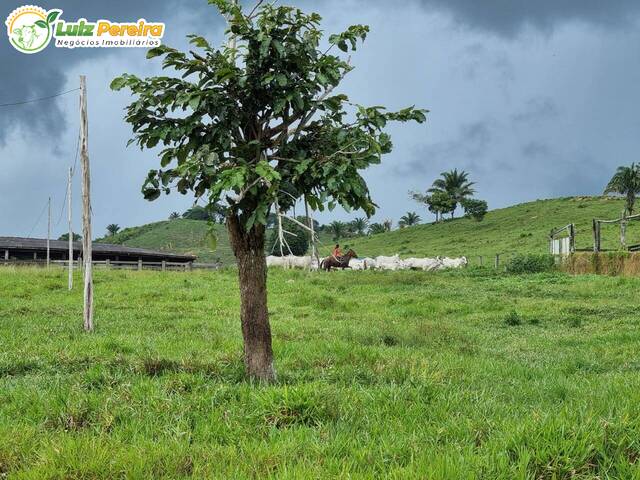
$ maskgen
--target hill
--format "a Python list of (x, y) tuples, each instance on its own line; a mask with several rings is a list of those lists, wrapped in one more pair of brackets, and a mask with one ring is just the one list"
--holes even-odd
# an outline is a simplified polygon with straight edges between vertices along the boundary
[(136, 227), (126, 228), (114, 235), (95, 240), (95, 241), (170, 252), (196, 255), (201, 262), (210, 262), (219, 261), (225, 264), (233, 263), (233, 256), (224, 225), (216, 225), (216, 230), (218, 234), (217, 249), (212, 250), (210, 242), (207, 238), (208, 225), (206, 221), (183, 219), (176, 219), (156, 222)]
[[(592, 244), (592, 218), (609, 219), (618, 217), (624, 207), (622, 199), (603, 197), (569, 197), (556, 199), (541, 200), (490, 211), (482, 222), (464, 218), (449, 219), (438, 224), (430, 223), (364, 237), (343, 238), (339, 241), (344, 246), (354, 248), (360, 257), (399, 254), (403, 257), (444, 255), (451, 256), (467, 256), (472, 263), (478, 263), (480, 255), (487, 263), (499, 252), (503, 258), (516, 253), (545, 253), (548, 247), (547, 238), (550, 229), (574, 222), (577, 229), (577, 248), (590, 248)], [(102, 238), (98, 241), (159, 250), (197, 255), (200, 261), (206, 262), (219, 261), (227, 265), (235, 262), (224, 225), (217, 225), (218, 240), (217, 249), (213, 252), (206, 236), (208, 224), (204, 221), (181, 219), (153, 222), (139, 227), (126, 228), (114, 236)], [(602, 226), (603, 248), (616, 249), (619, 244), (619, 231), (615, 225)], [(320, 232), (320, 249), (321, 255), (328, 255), (334, 242), (328, 232)], [(640, 222), (629, 225), (627, 237), (629, 243), (640, 243)]]
[[(490, 211), (481, 223), (467, 218), (450, 219), (438, 224), (425, 224), (364, 237), (342, 239), (341, 243), (354, 249), (361, 256), (392, 255), (398, 252), (402, 257), (443, 255), (452, 256), (466, 255), (472, 263), (477, 263), (482, 255), (485, 263), (497, 253), (506, 256), (518, 253), (544, 253), (548, 251), (548, 234), (552, 228), (575, 223), (577, 231), (576, 248), (592, 248), (592, 218), (611, 219), (619, 217), (624, 207), (622, 199), (603, 197), (569, 197), (556, 199), (541, 200)], [(602, 248), (617, 249), (619, 245), (619, 228), (612, 225), (602, 226)], [(627, 243), (640, 243), (640, 222), (629, 224), (627, 236)]]

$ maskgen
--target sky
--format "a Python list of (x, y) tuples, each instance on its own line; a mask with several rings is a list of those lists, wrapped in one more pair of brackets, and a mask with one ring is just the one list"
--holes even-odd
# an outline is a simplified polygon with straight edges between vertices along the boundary
[[(379, 210), (372, 220), (397, 219), (407, 211), (417, 211), (425, 221), (433, 218), (409, 197), (408, 191), (425, 191), (442, 171), (454, 168), (465, 170), (476, 184), (476, 197), (486, 200), (493, 209), (542, 198), (600, 194), (617, 166), (640, 161), (640, 117), (636, 111), (640, 101), (640, 2), (634, 0), (406, 0), (280, 0), (322, 14), (325, 34), (339, 32), (351, 24), (368, 24), (372, 30), (364, 45), (351, 57), (354, 68), (339, 88), (357, 103), (386, 106), (395, 110), (412, 104), (430, 110), (427, 123), (389, 127), (395, 150), (364, 174)], [(125, 227), (166, 219), (172, 211), (182, 212), (191, 206), (195, 198), (174, 193), (152, 202), (145, 201), (139, 190), (148, 170), (158, 165), (157, 152), (125, 146), (132, 132), (123, 119), (124, 108), (132, 99), (126, 91), (112, 92), (107, 88), (112, 78), (126, 71), (141, 76), (160, 74), (160, 61), (146, 61), (144, 49), (61, 49), (50, 45), (38, 54), (26, 55), (13, 49), (4, 33), (0, 43), (0, 104), (32, 99), (76, 88), (81, 74), (87, 75), (94, 237), (102, 236), (110, 222)], [(66, 231), (66, 213), (63, 209), (68, 168), (74, 164), (79, 124), (77, 91), (51, 100), (0, 109), (0, 235), (46, 237), (46, 202), (52, 196), (53, 237)], [(196, 32), (218, 46), (224, 40), (224, 21), (205, 0), (169, 1), (149, 0), (97, 2), (62, 0), (38, 2), (39, 7), (63, 9), (62, 19), (135, 21), (139, 18), (166, 23), (165, 43), (179, 48), (186, 46), (185, 35)], [(80, 174), (73, 181), (73, 212), (75, 231), (81, 228)], [(316, 216), (322, 222), (351, 219), (363, 213), (338, 210)], [(3, 19), (23, 3), (4, 0), (0, 12)]]

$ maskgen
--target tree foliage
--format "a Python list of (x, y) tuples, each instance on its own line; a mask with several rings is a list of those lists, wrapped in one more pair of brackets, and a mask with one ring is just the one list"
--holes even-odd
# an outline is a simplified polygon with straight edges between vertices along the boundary
[(625, 204), (626, 214), (632, 215), (634, 210), (635, 202), (637, 194), (640, 193), (640, 166), (632, 162), (631, 166), (620, 166), (605, 188), (604, 193), (605, 195), (613, 193), (619, 194), (625, 196)]
[(107, 235), (109, 236), (113, 236), (120, 231), (120, 226), (116, 224), (110, 224), (106, 226), (107, 231)]
[(483, 200), (467, 198), (462, 201), (461, 204), (465, 212), (465, 216), (472, 218), (477, 221), (482, 221), (488, 210), (488, 206), (487, 202)]
[(128, 73), (116, 78), (110, 83), (113, 89), (129, 88), (137, 98), (127, 109), (126, 120), (133, 126), (134, 140), (141, 148), (163, 147), (160, 153), (160, 169), (151, 170), (143, 186), (144, 197), (151, 200), (174, 187), (183, 194), (191, 191), (213, 203), (224, 197), (228, 202), (231, 215), (236, 215), (245, 230), (256, 224), (266, 224), (270, 208), (276, 201), (281, 209), (288, 210), (296, 199), (304, 195), (312, 208), (322, 210), (326, 202), (331, 209), (337, 202), (347, 208), (361, 209), (369, 216), (376, 210), (366, 184), (359, 171), (380, 162), (381, 155), (392, 150), (391, 138), (383, 131), (389, 121), (425, 121), (425, 111), (411, 107), (392, 113), (379, 106), (366, 107), (351, 103), (346, 95), (331, 92), (352, 68), (348, 60), (332, 53), (333, 46), (344, 52), (356, 49), (358, 43), (366, 38), (369, 28), (362, 25), (353, 25), (343, 32), (329, 37), (329, 48), (321, 50), (320, 15), (285, 6), (264, 5), (251, 17), (230, 0), (214, 0), (214, 4), (227, 17), (236, 46), (213, 47), (202, 36), (190, 35), (190, 42), (201, 51), (185, 53), (164, 45), (149, 50), (147, 58), (163, 57), (163, 67), (181, 73), (180, 77), (161, 76), (142, 79)]
[(441, 173), (441, 178), (436, 179), (428, 191), (433, 194), (447, 194), (453, 202), (453, 208), (450, 212), (453, 218), (456, 206), (475, 193), (473, 188), (474, 182), (470, 182), (468, 179), (469, 174), (464, 171), (459, 171), (455, 169)]
[(401, 217), (398, 223), (399, 227), (402, 228), (419, 224), (421, 219), (419, 215), (415, 212), (408, 212)]

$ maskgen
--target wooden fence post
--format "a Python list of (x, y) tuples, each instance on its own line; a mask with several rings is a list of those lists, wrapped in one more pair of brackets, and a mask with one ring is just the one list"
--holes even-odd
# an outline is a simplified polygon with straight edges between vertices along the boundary
[(192, 271), (193, 269), (193, 261), (191, 261), (187, 263), (188, 267), (187, 267), (189, 271)]
[(483, 266), (483, 256), (479, 256), (479, 260), (480, 266)]
[(143, 267), (142, 262), (143, 264), (142, 259), (139, 259), (138, 262), (138, 270), (141, 271)]
[(108, 257), (105, 262), (106, 268), (106, 269), (110, 269), (111, 265), (110, 264), (110, 260)]
[(495, 259), (495, 268), (498, 269), (500, 264), (500, 254), (496, 254)]
[(162, 260), (162, 271), (166, 271), (166, 260)]

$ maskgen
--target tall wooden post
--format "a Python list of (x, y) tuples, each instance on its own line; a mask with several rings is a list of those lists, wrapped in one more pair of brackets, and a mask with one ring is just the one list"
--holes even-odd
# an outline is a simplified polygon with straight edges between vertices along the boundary
[(313, 220), (310, 215), (307, 201), (305, 195), (305, 214), (307, 218), (309, 228), (311, 249), (310, 266), (309, 264), (310, 270), (313, 263), (314, 257), (318, 262), (319, 266), (319, 260), (317, 251), (316, 247), (314, 227)]
[(48, 269), (50, 265), (50, 247), (51, 225), (51, 197), (49, 197), (48, 202), (48, 217), (47, 236), (47, 240), (46, 263)]
[(92, 269), (92, 242), (91, 219), (90, 182), (90, 172), (88, 152), (88, 124), (87, 107), (86, 76), (80, 75), (80, 153), (82, 172), (83, 226), (83, 240), (84, 282), (84, 307), (83, 311), (84, 327), (86, 331), (93, 331), (93, 292)]
[(67, 191), (68, 203), (67, 207), (68, 213), (68, 236), (69, 234), (68, 243), (68, 290), (71, 291), (73, 286), (73, 240), (72, 217), (72, 167), (69, 167), (68, 178), (68, 184)]

